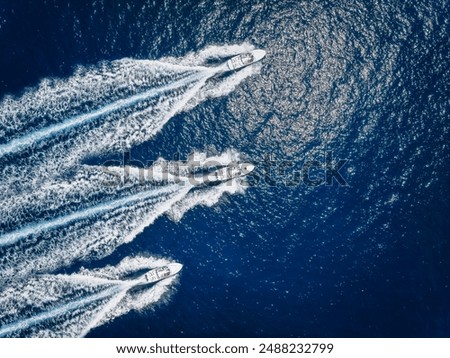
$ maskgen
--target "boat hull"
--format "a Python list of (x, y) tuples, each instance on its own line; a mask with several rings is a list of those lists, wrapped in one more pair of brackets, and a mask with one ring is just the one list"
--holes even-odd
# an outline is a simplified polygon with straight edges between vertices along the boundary
[(146, 285), (148, 284), (155, 283), (162, 280), (173, 276), (180, 272), (183, 266), (182, 264), (176, 263), (170, 263), (165, 266), (158, 267), (149, 271), (134, 281), (136, 286)]
[(255, 50), (235, 56), (226, 62), (226, 66), (224, 66), (226, 71), (234, 71), (250, 65), (255, 63), (263, 59), (266, 55), (266, 51), (258, 49), (259, 50)]

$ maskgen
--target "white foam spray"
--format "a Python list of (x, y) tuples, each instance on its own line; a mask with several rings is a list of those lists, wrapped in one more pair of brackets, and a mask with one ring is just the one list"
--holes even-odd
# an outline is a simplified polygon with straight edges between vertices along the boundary
[(176, 280), (177, 276), (170, 277), (159, 282), (145, 286), (134, 292), (133, 288), (137, 287), (136, 280), (128, 279), (129, 275), (166, 265), (171, 261), (162, 258), (138, 256), (133, 258), (126, 258), (116, 266), (108, 266), (104, 268), (91, 270), (83, 269), (74, 275), (45, 275), (30, 277), (25, 280), (13, 282), (0, 296), (0, 304), (3, 308), (0, 314), (0, 337), (12, 337), (25, 335), (31, 337), (72, 337), (83, 336), (93, 329), (133, 310), (142, 310), (158, 303), (163, 296), (169, 295)]
[[(120, 246), (131, 241), (160, 216), (166, 214), (178, 222), (187, 211), (199, 205), (213, 206), (225, 192), (231, 194), (243, 191), (242, 178), (210, 187), (196, 187), (187, 180), (162, 172), (142, 184), (138, 168), (130, 168), (129, 180), (118, 186), (106, 184), (121, 168), (110, 168), (109, 173), (79, 164), (87, 157), (130, 148), (151, 139), (175, 114), (192, 109), (206, 99), (229, 94), (247, 77), (258, 72), (258, 66), (252, 66), (227, 76), (217, 76), (219, 69), (205, 67), (209, 59), (216, 59), (252, 49), (249, 44), (235, 46), (216, 46), (183, 58), (152, 61), (125, 59), (79, 69), (69, 78), (44, 80), (37, 88), (27, 90), (20, 98), (6, 97), (0, 101), (0, 190), (2, 194), (0, 209), (0, 278), (4, 283), (0, 297), (0, 336), (83, 336), (92, 329), (134, 309), (142, 309), (154, 305), (168, 292), (176, 280), (172, 278), (159, 282), (148, 290), (133, 292), (120, 274), (147, 265), (151, 266), (165, 259), (143, 258), (126, 259), (118, 265), (92, 271), (85, 270), (73, 275), (52, 275), (57, 270), (69, 269), (74, 262), (89, 262), (107, 256)], [(239, 156), (231, 151), (214, 157), (196, 153), (202, 164), (213, 160), (227, 166)], [(155, 166), (163, 164), (163, 158)]]

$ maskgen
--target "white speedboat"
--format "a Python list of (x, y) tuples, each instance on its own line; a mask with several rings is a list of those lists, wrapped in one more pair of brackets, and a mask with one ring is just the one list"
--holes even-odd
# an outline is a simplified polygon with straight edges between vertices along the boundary
[(252, 64), (257, 62), (263, 59), (266, 55), (266, 51), (258, 49), (259, 50), (255, 50), (237, 55), (228, 60), (224, 66), (224, 71), (234, 71)]
[(182, 270), (183, 265), (179, 263), (170, 263), (165, 266), (158, 267), (149, 271), (135, 280), (133, 280), (135, 286), (145, 285), (157, 282), (175, 275)]
[(194, 175), (190, 178), (195, 180), (195, 185), (209, 184), (223, 182), (239, 177), (245, 176), (252, 172), (255, 168), (254, 164), (248, 163), (238, 163), (240, 164), (235, 164), (224, 167), (205, 174), (199, 175)]

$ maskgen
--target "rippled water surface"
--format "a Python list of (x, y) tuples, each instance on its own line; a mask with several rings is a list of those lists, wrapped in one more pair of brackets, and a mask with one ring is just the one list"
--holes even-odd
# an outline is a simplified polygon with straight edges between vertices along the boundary
[[(53, 285), (83, 275), (95, 281), (103, 271), (119, 272), (126, 263), (136, 263), (136, 269), (170, 261), (182, 262), (184, 269), (175, 281), (132, 300), (130, 295), (106, 318), (94, 319), (89, 336), (98, 337), (361, 337), (450, 336), (450, 266), (449, 181), (450, 7), (448, 1), (277, 1), (87, 1), (0, 1), (0, 168), (1, 176), (0, 267), (4, 296), (24, 287), (40, 287), (32, 273), (42, 271)], [(180, 154), (183, 159), (194, 150), (205, 156), (220, 155), (225, 164), (239, 157), (257, 165), (249, 187), (210, 187), (193, 190), (173, 182), (151, 188), (133, 183), (117, 192), (101, 186), (103, 176), (93, 168), (104, 160), (120, 158), (122, 148), (130, 150), (133, 159), (143, 163)], [(267, 55), (263, 62), (231, 75), (215, 76), (208, 67), (251, 47), (266, 49)], [(311, 181), (304, 180), (304, 163), (326, 163), (327, 154), (332, 156), (332, 165), (345, 158), (340, 172), (347, 185), (324, 185), (324, 170), (311, 168)], [(60, 317), (34, 328), (39, 336), (81, 331), (71, 323), (74, 317), (67, 309)], [(79, 297), (106, 292), (92, 309), (88, 300), (85, 313), (101, 312), (103, 300), (119, 296), (103, 287), (90, 291), (87, 287)], [(3, 313), (0, 321), (4, 325), (33, 316), (26, 311)], [(42, 302), (44, 312), (55, 312), (55, 307)], [(108, 209), (90, 212), (108, 202)], [(67, 223), (69, 215), (83, 215)], [(66, 129), (58, 126), (77, 123)]]

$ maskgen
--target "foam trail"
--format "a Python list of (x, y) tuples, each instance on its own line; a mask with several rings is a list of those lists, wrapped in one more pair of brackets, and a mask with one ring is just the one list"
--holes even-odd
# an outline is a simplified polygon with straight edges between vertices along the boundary
[[(161, 299), (165, 298), (166, 303), (170, 297), (169, 293), (174, 290), (173, 289), (178, 280), (178, 274), (156, 283), (149, 289), (140, 290), (136, 292), (129, 290), (120, 301), (118, 298), (107, 307), (90, 322), (79, 336), (85, 336), (91, 329), (110, 322), (116, 318), (124, 315), (133, 310), (141, 311), (155, 306), (156, 303), (161, 303)], [(159, 260), (158, 264), (153, 258), (146, 258), (142, 257), (128, 258), (124, 259), (119, 265), (122, 270), (127, 270), (131, 266), (143, 268), (162, 266), (167, 264), (168, 260)]]
[[(167, 212), (167, 208), (175, 208), (166, 201), (161, 211), (150, 216), (146, 207), (134, 207), (126, 212), (125, 216), (121, 214), (114, 218), (106, 220), (102, 218), (86, 227), (86, 232), (79, 227), (74, 231), (72, 236), (67, 233), (61, 237), (55, 237), (49, 243), (51, 250), (41, 246), (46, 240), (40, 242), (27, 248), (21, 249), (17, 247), (13, 252), (19, 254), (16, 262), (8, 262), (16, 269), (24, 267), (28, 270), (51, 266), (55, 267), (61, 267), (65, 260), (81, 256), (93, 250), (114, 250), (118, 243), (110, 236), (113, 232), (123, 241), (129, 238), (120, 237), (133, 226), (134, 230), (128, 232), (130, 241), (144, 227), (148, 226), (149, 222), (162, 213)], [(95, 307), (89, 307), (81, 312), (79, 306), (76, 311), (83, 316), (83, 327), (89, 327), (80, 332), (80, 319), (69, 316), (57, 321), (55, 315), (68, 315), (67, 310), (47, 310), (52, 312), (44, 317), (54, 319), (50, 331), (42, 327), (29, 335), (36, 336), (77, 336), (84, 334), (95, 326), (108, 322), (119, 315), (125, 314), (133, 309), (142, 309), (154, 303), (159, 302), (162, 296), (170, 287), (171, 281), (158, 283), (150, 292), (142, 293), (135, 293), (129, 292), (117, 305), (113, 298), (118, 296), (113, 292), (102, 302), (102, 296), (93, 296), (101, 305), (95, 303)], [(59, 281), (70, 282), (78, 287), (91, 292), (91, 287), (97, 285), (104, 286), (110, 283), (117, 285), (117, 281), (133, 269), (143, 266), (142, 262), (138, 265), (124, 262), (119, 269), (100, 269), (94, 273), (87, 270), (71, 277), (65, 276), (59, 276)], [(218, 186), (202, 188), (192, 195), (181, 195), (175, 199), (178, 220), (188, 210), (198, 205), (213, 205), (224, 192), (238, 191), (239, 185), (227, 186), (223, 184)], [(25, 300), (39, 306), (39, 299), (30, 297), (30, 292), (39, 292), (36, 288), (32, 286), (28, 292), (22, 289), (11, 289), (9, 295), (0, 294), (0, 296), (18, 297), (23, 296)], [(4, 314), (8, 314), (6, 307), (10, 307), (9, 316), (14, 317), (16, 310), (21, 306), (15, 303), (8, 305), (0, 300), (0, 304)], [(61, 301), (53, 296), (48, 297), (49, 293), (63, 292), (59, 289), (48, 289), (48, 284), (45, 284), (45, 295), (41, 300), (47, 297), (52, 303)], [(94, 300), (87, 299), (81, 303), (85, 306), (94, 305)], [(83, 275), (92, 276), (87, 280), (83, 279)], [(99, 238), (99, 234), (104, 234), (104, 239)], [(97, 244), (91, 240), (100, 240)], [(147, 214), (147, 220), (143, 219)]]
[(67, 304), (50, 311), (41, 313), (41, 314), (35, 316), (0, 328), (0, 337), (3, 337), (13, 332), (26, 329), (32, 326), (40, 323), (73, 310), (78, 309), (83, 306), (88, 304), (105, 298), (110, 297), (114, 294), (120, 292), (120, 288), (112, 288), (114, 289), (107, 290), (80, 300), (71, 302)]
[[(10, 278), (24, 276), (34, 273), (52, 272), (63, 267), (69, 267), (75, 260), (88, 261), (104, 257), (121, 245), (130, 242), (147, 227), (151, 225), (158, 217), (167, 213), (176, 220), (180, 220), (184, 213), (198, 205), (214, 205), (225, 192), (232, 194), (244, 190), (241, 178), (211, 187), (207, 186), (194, 187), (189, 183), (189, 179), (157, 186), (143, 184), (138, 176), (130, 175), (130, 179), (120, 187), (111, 187), (111, 193), (105, 193), (103, 182), (110, 175), (98, 170), (85, 170), (81, 177), (76, 176), (73, 182), (61, 183), (55, 187), (49, 186), (45, 189), (50, 196), (44, 195), (34, 199), (21, 200), (11, 216), (9, 226), (19, 228), (14, 231), (1, 236), (0, 255), (0, 278)], [(69, 210), (66, 215), (55, 216), (46, 222), (22, 224), (24, 220), (20, 215), (31, 211), (31, 218), (47, 217), (49, 205), (55, 205), (52, 212), (59, 213)], [(227, 165), (238, 160), (240, 154), (232, 150), (221, 155), (210, 157), (216, 165)], [(205, 154), (196, 154), (199, 163), (207, 165), (211, 162)], [(54, 202), (55, 197), (52, 193), (61, 193), (55, 196), (61, 201)], [(130, 173), (136, 172), (136, 168), (131, 168)], [(154, 164), (160, 167), (162, 160)], [(80, 198), (86, 202), (79, 202)], [(14, 221), (15, 216), (20, 219)]]
[[(9, 156), (0, 157), (1, 160), (8, 161), (1, 174), (0, 189), (7, 197), (20, 192), (33, 192), (34, 187), (44, 185), (53, 176), (61, 175), (86, 157), (100, 153), (111, 152), (128, 148), (146, 141), (153, 136), (177, 113), (191, 109), (207, 98), (227, 95), (241, 82), (250, 75), (257, 72), (255, 66), (251, 66), (228, 76), (211, 78), (217, 73), (218, 69), (199, 66), (187, 58), (174, 59), (177, 65), (155, 61), (135, 60), (122, 60), (104, 64), (98, 69), (83, 70), (67, 80), (44, 81), (36, 91), (30, 91), (17, 101), (8, 97), (0, 103), (0, 143), (2, 143), (1, 133), (12, 133), (3, 137), (18, 140), (34, 133), (23, 134), (36, 127), (38, 132), (47, 128), (67, 118), (86, 115), (115, 101), (119, 101), (152, 89), (166, 86), (175, 81), (189, 77), (198, 79), (179, 88), (154, 97), (139, 104), (116, 110), (89, 124), (64, 131), (64, 135), (47, 137), (48, 140), (37, 141), (30, 147), (26, 148), (28, 154), (17, 157), (13, 153)], [(204, 59), (207, 56), (217, 57), (234, 55), (236, 51), (244, 51), (249, 45), (241, 46), (223, 46), (208, 49), (207, 53), (198, 56)], [(16, 180), (19, 176), (23, 180)]]
[(15, 139), (8, 143), (0, 146), (0, 157), (4, 156), (8, 154), (16, 153), (31, 145), (39, 141), (52, 136), (58, 133), (72, 129), (82, 124), (106, 115), (112, 112), (135, 104), (143, 100), (152, 98), (183, 86), (190, 82), (196, 81), (202, 77), (197, 74), (172, 83), (163, 87), (150, 90), (140, 94), (138, 94), (126, 99), (119, 100), (95, 111), (70, 118), (64, 122), (32, 133), (23, 137)]
[(79, 337), (83, 337), (87, 335), (92, 329), (100, 325), (104, 318), (109, 312), (113, 311), (115, 307), (117, 307), (119, 303), (123, 300), (127, 293), (127, 292), (126, 288), (120, 292), (107, 303), (102, 309), (82, 331), (80, 332)]
[(219, 97), (230, 94), (232, 92), (233, 92), (242, 81), (251, 76), (259, 73), (262, 67), (260, 63), (258, 63), (248, 66), (238, 71), (228, 75), (226, 78), (216, 80), (212, 79), (206, 85), (200, 89), (196, 95), (190, 100), (186, 106), (185, 110), (190, 110), (206, 99)]
[(210, 60), (220, 60), (224, 63), (224, 58), (234, 56), (244, 52), (248, 52), (254, 50), (255, 48), (252, 44), (248, 43), (244, 43), (239, 45), (208, 46), (204, 49), (197, 52), (191, 52), (186, 55), (181, 59), (172, 57), (168, 57), (164, 58), (164, 61), (174, 64), (186, 66), (206, 66)]
[(161, 297), (168, 294), (171, 288), (176, 281), (176, 276), (170, 277), (153, 285), (143, 286), (136, 293), (132, 289), (136, 286), (136, 282), (131, 279), (126, 279), (129, 275), (166, 265), (171, 261), (159, 258), (138, 256), (131, 258), (125, 258), (116, 266), (108, 266), (104, 268), (91, 270), (82, 269), (79, 273), (72, 275), (43, 275), (39, 277), (33, 277), (21, 282), (17, 282), (2, 292), (0, 296), (0, 303), (4, 308), (0, 313), (0, 336), (21, 337), (69, 337), (84, 336), (92, 329), (110, 321), (134, 309), (145, 309), (159, 301)]
[(96, 66), (86, 67), (79, 67), (73, 75), (66, 79), (43, 79), (37, 88), (27, 90), (21, 97), (17, 99), (7, 95), (0, 103), (0, 143), (9, 138), (20, 136), (27, 132), (39, 130), (80, 114), (95, 111), (111, 103), (131, 97), (150, 90), (167, 86), (174, 82), (184, 79), (190, 76), (203, 73), (206, 69), (205, 67), (191, 66), (181, 66), (158, 61), (123, 59), (110, 62), (103, 62)]
[[(19, 99), (6, 98), (0, 102), (0, 160), (3, 166), (0, 170), (0, 190), (3, 194), (0, 209), (0, 279), (5, 283), (0, 294), (0, 326), (6, 336), (56, 336), (73, 337), (87, 334), (92, 329), (132, 310), (145, 309), (163, 301), (173, 289), (176, 279), (172, 277), (143, 290), (129, 289), (125, 273), (162, 260), (130, 259), (116, 266), (93, 270), (82, 270), (76, 275), (50, 275), (56, 272), (72, 272), (75, 263), (91, 263), (112, 253), (121, 245), (129, 243), (160, 216), (167, 214), (175, 220), (180, 220), (187, 211), (199, 205), (213, 206), (225, 193), (233, 194), (244, 190), (241, 178), (218, 185), (193, 187), (184, 180), (156, 177), (157, 185), (139, 182), (136, 177), (119, 188), (103, 186), (104, 175), (79, 166), (83, 159), (133, 147), (150, 139), (176, 114), (191, 109), (209, 97), (223, 96), (234, 90), (244, 79), (258, 71), (258, 66), (252, 66), (226, 76), (214, 76), (220, 69), (198, 67), (208, 59), (234, 55), (234, 51), (242, 52), (240, 48), (223, 46), (215, 48), (177, 60), (182, 66), (155, 61), (119, 60), (79, 72), (67, 79), (45, 81), (35, 90), (29, 91)], [(220, 165), (227, 165), (235, 156), (227, 154), (214, 157)], [(209, 158), (203, 155), (202, 162), (207, 163)], [(145, 234), (151, 240), (152, 230)]]
[[(50, 216), (55, 217), (67, 216), (75, 211), (79, 211), (99, 204), (113, 201), (122, 197), (157, 189), (156, 185), (160, 188), (168, 188), (172, 184), (182, 184), (182, 179), (170, 174), (161, 167), (160, 162), (148, 168), (123, 167), (81, 166), (71, 179), (67, 181), (59, 181), (42, 185), (39, 190), (21, 195), (17, 195), (3, 200), (4, 205), (0, 206), (0, 224), (3, 228), (0, 232), (0, 238), (2, 233), (6, 233), (20, 227), (23, 228), (33, 222), (43, 221)], [(174, 191), (179, 188), (171, 186)]]
[(216, 204), (225, 193), (234, 194), (243, 193), (246, 187), (245, 179), (240, 178), (236, 178), (234, 179), (201, 191), (194, 191), (178, 202), (173, 205), (167, 214), (172, 220), (177, 222), (180, 221), (186, 212), (199, 205), (210, 207)]
[[(151, 225), (161, 215), (168, 214), (177, 221), (189, 210), (199, 205), (211, 206), (225, 193), (234, 194), (246, 188), (237, 180), (212, 187), (207, 186), (196, 188), (192, 194), (185, 188), (180, 188), (172, 193), (159, 197), (156, 201), (144, 202), (138, 201), (127, 207), (117, 209), (113, 211), (51, 231), (43, 232), (40, 236), (20, 241), (13, 245), (0, 248), (1, 265), (0, 278), (10, 278), (23, 277), (32, 273), (49, 272), (65, 267), (69, 267), (75, 261), (90, 261), (104, 257), (111, 253), (121, 245), (130, 242), (147, 227)], [(147, 235), (151, 240), (151, 230)]]
[(147, 309), (155, 309), (156, 304), (168, 303), (170, 299), (170, 294), (177, 288), (173, 286), (178, 282), (177, 276), (174, 276), (158, 282), (149, 290), (145, 290), (137, 292), (128, 291), (128, 294), (110, 311), (98, 322), (97, 326), (99, 326), (110, 322), (117, 317), (125, 315), (132, 311), (137, 311), (141, 312)]
[(17, 231), (0, 236), (0, 246), (11, 245), (22, 239), (32, 235), (40, 234), (44, 231), (50, 230), (73, 223), (75, 221), (98, 215), (138, 201), (142, 201), (155, 196), (155, 191), (157, 195), (160, 195), (169, 192), (171, 188), (165, 188), (161, 189), (153, 190), (129, 196), (125, 198), (115, 200), (111, 202), (104, 203), (72, 214), (61, 217), (42, 223), (30, 225), (22, 228)]
[[(93, 155), (97, 153), (117, 151), (141, 143), (155, 135), (173, 116), (184, 109), (188, 103), (205, 83), (211, 73), (209, 70), (203, 72), (203, 77), (199, 80), (190, 84), (188, 89), (182, 89), (179, 94), (173, 93), (169, 96), (162, 96), (151, 106), (140, 112), (121, 113), (117, 112), (111, 114), (112, 118), (102, 122), (101, 126), (88, 130), (84, 129), (71, 133), (71, 137), (66, 139), (62, 142), (54, 144), (49, 148), (43, 149), (7, 166), (3, 170), (3, 179), (0, 185), (0, 190), (6, 193), (11, 193), (10, 187), (16, 187), (15, 192), (33, 192), (32, 183), (41, 182), (40, 186), (49, 181), (49, 175), (61, 174), (75, 165), (88, 155)], [(14, 179), (18, 177), (24, 178), (20, 182)], [(34, 170), (29, 170), (32, 165)]]

